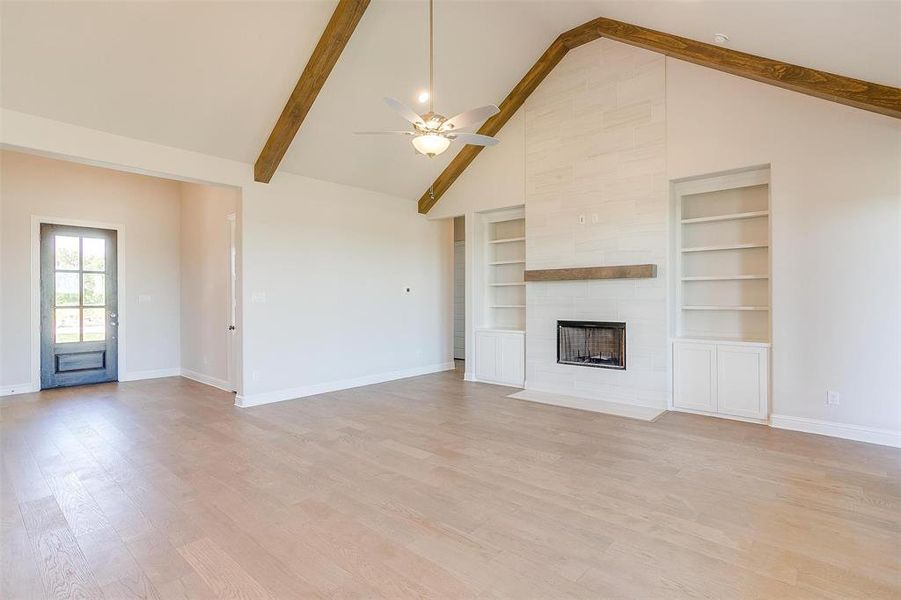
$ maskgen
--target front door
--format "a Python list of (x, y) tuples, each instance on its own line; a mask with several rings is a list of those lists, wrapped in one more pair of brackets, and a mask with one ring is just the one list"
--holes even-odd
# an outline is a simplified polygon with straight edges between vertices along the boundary
[(117, 264), (116, 231), (42, 223), (41, 228), (41, 389), (103, 382), (116, 381), (118, 376), (117, 337), (118, 314), (117, 305)]

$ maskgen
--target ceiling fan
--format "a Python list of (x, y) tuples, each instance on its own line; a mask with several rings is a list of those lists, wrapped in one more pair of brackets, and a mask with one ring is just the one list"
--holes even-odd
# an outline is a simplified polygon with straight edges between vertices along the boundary
[(412, 143), (416, 151), (431, 158), (444, 152), (449, 146), (451, 141), (459, 141), (470, 145), (490, 146), (498, 144), (499, 140), (493, 137), (459, 130), (468, 128), (483, 121), (500, 112), (497, 106), (489, 105), (469, 110), (450, 118), (435, 112), (433, 108), (433, 0), (429, 0), (429, 82), (428, 95), (429, 111), (421, 116), (411, 108), (394, 98), (388, 97), (384, 98), (385, 103), (413, 125), (413, 130), (401, 131), (354, 132), (365, 135), (402, 135), (412, 137)]

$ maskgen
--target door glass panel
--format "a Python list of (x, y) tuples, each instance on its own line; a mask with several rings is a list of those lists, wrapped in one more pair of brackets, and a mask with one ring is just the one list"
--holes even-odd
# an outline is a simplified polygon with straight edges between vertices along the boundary
[(63, 236), (57, 235), (55, 238), (55, 259), (56, 269), (71, 270), (77, 270), (80, 268), (79, 259), (79, 238), (71, 236)]
[(104, 308), (83, 308), (83, 341), (100, 341), (105, 339), (105, 320), (106, 312)]
[(79, 306), (79, 273), (57, 272), (55, 275), (55, 306)]
[(105, 275), (100, 273), (83, 273), (83, 305), (88, 306), (103, 306), (105, 303)]
[(79, 319), (80, 309), (76, 308), (57, 308), (55, 311), (55, 335), (56, 343), (78, 342), (80, 338), (79, 331)]
[(105, 240), (101, 238), (90, 238), (86, 237), (82, 239), (84, 259), (83, 270), (88, 271), (105, 271)]

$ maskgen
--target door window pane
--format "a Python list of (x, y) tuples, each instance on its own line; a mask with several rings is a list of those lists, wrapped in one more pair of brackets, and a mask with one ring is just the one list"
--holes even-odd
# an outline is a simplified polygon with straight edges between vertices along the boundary
[(101, 238), (92, 238), (86, 237), (82, 239), (84, 259), (83, 270), (88, 271), (105, 271), (105, 240)]
[(55, 311), (55, 335), (56, 343), (78, 342), (80, 338), (79, 333), (79, 317), (80, 309), (76, 308), (57, 308)]
[(83, 341), (99, 341), (105, 339), (105, 320), (106, 312), (104, 308), (83, 308)]
[(83, 273), (83, 305), (88, 306), (103, 306), (105, 303), (105, 275), (98, 273)]
[(55, 259), (56, 269), (71, 270), (77, 270), (80, 268), (79, 261), (79, 237), (63, 236), (57, 235), (55, 238)]
[(79, 273), (56, 272), (55, 275), (55, 306), (79, 306)]

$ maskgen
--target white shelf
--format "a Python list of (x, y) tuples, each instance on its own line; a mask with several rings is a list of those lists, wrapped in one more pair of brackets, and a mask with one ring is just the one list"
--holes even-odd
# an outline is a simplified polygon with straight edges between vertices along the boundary
[(503, 260), (499, 261), (494, 261), (487, 263), (492, 266), (503, 265), (521, 264), (525, 264), (525, 260)]
[(722, 276), (694, 276), (682, 277), (681, 280), (690, 282), (693, 281), (722, 281), (745, 280), (765, 280), (769, 279), (769, 275), (724, 275)]
[(763, 347), (770, 347), (771, 343), (761, 339), (753, 339), (722, 336), (685, 336), (671, 338), (671, 341), (676, 342), (711, 343), (727, 343), (731, 345), (737, 345)]
[(680, 223), (685, 224), (704, 223), (722, 221), (747, 219), (751, 218), (764, 217), (769, 215), (769, 211), (763, 210), (765, 211), (757, 211), (738, 213), (727, 214), (714, 216), (694, 218), (682, 219)]
[(520, 286), (526, 286), (525, 282), (506, 282), (502, 283), (491, 283), (487, 285), (493, 287), (497, 287)]
[(526, 305), (514, 304), (516, 305), (492, 305), (488, 308), (497, 309), (515, 309), (526, 308)]
[(509, 238), (493, 240), (488, 241), (489, 244), (499, 244), (517, 242), (521, 242), (525, 241), (525, 237), (516, 237), (512, 238)]
[(767, 242), (757, 242), (753, 243), (749, 243), (725, 245), (710, 246), (694, 247), (682, 248), (681, 252), (685, 253), (698, 252), (705, 252), (731, 250), (749, 249), (756, 248), (766, 248), (770, 246)]
[(695, 310), (718, 311), (769, 311), (769, 306), (758, 306), (746, 305), (734, 306), (712, 305), (683, 305), (682, 310)]

